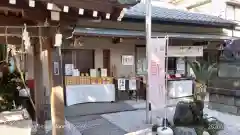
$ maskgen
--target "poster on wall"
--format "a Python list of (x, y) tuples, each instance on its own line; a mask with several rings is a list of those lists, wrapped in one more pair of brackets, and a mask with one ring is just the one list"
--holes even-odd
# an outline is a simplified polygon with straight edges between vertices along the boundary
[(148, 51), (148, 74), (149, 94), (149, 101), (151, 104), (153, 110), (155, 109), (159, 109), (165, 107), (166, 92), (165, 85), (165, 63), (166, 47), (166, 43), (167, 39), (165, 38), (152, 38), (151, 41), (151, 43), (147, 51)]
[(126, 90), (126, 79), (122, 78), (118, 79), (118, 90), (122, 90), (122, 91)]
[(74, 67), (73, 64), (65, 64), (65, 75), (72, 76), (73, 75), (73, 71)]
[(122, 58), (122, 65), (134, 65), (134, 56), (130, 55), (123, 55)]
[(54, 75), (59, 75), (60, 74), (59, 71), (59, 62), (54, 62)]
[(185, 64), (185, 59), (181, 58), (177, 58), (176, 63), (177, 67), (176, 65), (177, 68), (176, 73), (179, 74), (185, 74), (185, 66), (186, 62)]

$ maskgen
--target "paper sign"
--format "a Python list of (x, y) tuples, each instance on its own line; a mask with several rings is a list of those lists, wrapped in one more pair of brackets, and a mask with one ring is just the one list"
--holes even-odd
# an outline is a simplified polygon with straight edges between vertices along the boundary
[(129, 82), (129, 90), (137, 90), (137, 86), (136, 79), (130, 79)]
[(134, 56), (130, 55), (123, 55), (122, 58), (122, 64), (125, 65), (134, 65)]
[(185, 74), (185, 60), (181, 58), (178, 58), (176, 61), (177, 68), (176, 71), (178, 74)]
[(59, 71), (59, 62), (54, 62), (54, 75), (59, 75), (60, 74)]
[(118, 79), (118, 90), (126, 90), (126, 79), (124, 79), (120, 78), (122, 79)]

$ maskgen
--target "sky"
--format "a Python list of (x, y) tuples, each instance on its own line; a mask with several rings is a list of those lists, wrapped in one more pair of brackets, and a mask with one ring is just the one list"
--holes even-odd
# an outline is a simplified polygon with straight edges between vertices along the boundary
[[(152, 5), (160, 7), (163, 7), (173, 9), (177, 9), (186, 10), (184, 7), (176, 6), (172, 4), (169, 4), (168, 1), (170, 0), (152, 0)], [(146, 0), (142, 0), (143, 4), (145, 1)]]

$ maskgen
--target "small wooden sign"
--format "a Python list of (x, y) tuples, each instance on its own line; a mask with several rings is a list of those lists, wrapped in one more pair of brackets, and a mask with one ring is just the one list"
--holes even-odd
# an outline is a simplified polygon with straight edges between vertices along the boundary
[(59, 75), (60, 74), (59, 71), (59, 62), (54, 62), (54, 75)]
[(134, 56), (130, 55), (123, 55), (122, 58), (122, 64), (125, 65), (134, 65)]

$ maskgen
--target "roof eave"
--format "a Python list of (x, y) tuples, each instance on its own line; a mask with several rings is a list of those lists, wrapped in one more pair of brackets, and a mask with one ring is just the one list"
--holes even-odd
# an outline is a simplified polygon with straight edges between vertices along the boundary
[(240, 6), (240, 2), (239, 1), (235, 1), (229, 0), (225, 2), (229, 5), (237, 6)]
[[(183, 21), (174, 19), (164, 19), (160, 20), (159, 18), (152, 18), (152, 22), (154, 23), (158, 23), (163, 24), (161, 23), (175, 24), (182, 25), (195, 26), (199, 26), (216, 27), (223, 28), (234, 29), (234, 27), (238, 24), (232, 23), (211, 23), (213, 24), (207, 23), (203, 23), (199, 22), (195, 23), (185, 20), (187, 21)], [(131, 22), (138, 22), (138, 23), (146, 21), (144, 20), (146, 19), (142, 16), (127, 16), (125, 15), (122, 21)]]

